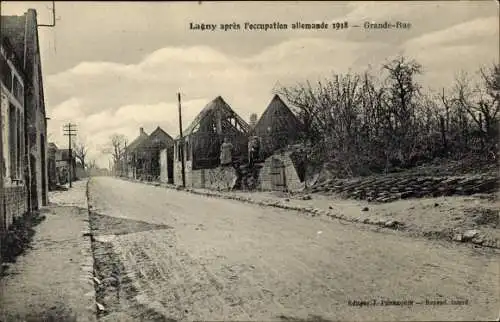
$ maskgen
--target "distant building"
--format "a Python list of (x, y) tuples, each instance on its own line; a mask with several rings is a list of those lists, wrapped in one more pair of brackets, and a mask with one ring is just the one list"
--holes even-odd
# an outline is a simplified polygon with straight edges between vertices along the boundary
[(56, 170), (59, 184), (66, 184), (69, 180), (70, 172), (71, 174), (71, 179), (76, 181), (77, 177), (77, 167), (76, 156), (73, 150), (70, 157), (70, 149), (59, 149), (56, 154)]
[(250, 128), (248, 124), (238, 115), (233, 110), (223, 99), (220, 95), (205, 106), (183, 133), (183, 142), (178, 136), (175, 140), (174, 161), (174, 184), (178, 185), (182, 185), (182, 158), (184, 158), (185, 164), (186, 186), (205, 187), (205, 171), (200, 170), (213, 169), (219, 167), (220, 163), (221, 146), (224, 138), (228, 138), (234, 148), (232, 152), (233, 159), (242, 163), (246, 161), (248, 152), (248, 136)]
[[(137, 170), (143, 167), (137, 146), (148, 138), (148, 134), (145, 132), (143, 127), (139, 127), (139, 136), (135, 139), (130, 144), (126, 146), (124, 154), (125, 154), (125, 166), (124, 164), (125, 169), (122, 169), (122, 175), (131, 178), (138, 178), (139, 174)], [(120, 169), (116, 169), (115, 165), (115, 171)]]
[(48, 170), (49, 186), (49, 190), (53, 190), (58, 184), (57, 165), (56, 160), (61, 157), (57, 155), (59, 154), (59, 150), (56, 144), (52, 142), (48, 144)]
[(134, 151), (136, 164), (135, 172), (136, 174), (136, 178), (147, 180), (159, 180), (161, 173), (161, 151), (164, 150), (173, 154), (173, 149), (174, 141), (172, 137), (158, 126), (148, 137), (141, 141), (134, 147)]
[[(47, 154), (47, 128), (40, 54), (37, 23), (37, 15), (35, 9), (30, 9), (22, 16), (1, 16), (1, 23), (2, 38), (7, 38), (11, 45), (22, 71), (17, 74), (23, 78), (23, 93), (19, 92), (19, 99), (22, 95), (24, 99), (24, 143), (19, 143), (26, 159), (24, 164), (25, 170), (21, 177), (28, 186), (29, 209), (36, 209), (48, 203), (47, 193), (48, 189)], [(12, 89), (15, 93), (14, 84), (11, 83)]]

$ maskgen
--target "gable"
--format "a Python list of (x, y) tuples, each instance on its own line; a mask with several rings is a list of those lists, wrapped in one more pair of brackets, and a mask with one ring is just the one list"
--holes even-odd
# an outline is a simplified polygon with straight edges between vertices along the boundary
[(268, 132), (268, 128), (271, 128), (272, 131), (287, 132), (300, 132), (302, 128), (302, 124), (295, 115), (289, 108), (281, 99), (278, 95), (275, 95), (262, 115), (256, 124), (254, 128), (254, 132), (259, 135), (264, 135)]

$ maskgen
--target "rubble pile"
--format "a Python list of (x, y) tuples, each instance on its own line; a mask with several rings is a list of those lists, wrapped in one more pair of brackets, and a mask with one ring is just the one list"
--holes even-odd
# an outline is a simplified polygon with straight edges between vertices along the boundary
[(491, 174), (481, 174), (472, 176), (440, 176), (442, 177), (412, 175), (402, 176), (361, 178), (352, 180), (344, 179), (328, 180), (314, 186), (310, 189), (311, 192), (332, 193), (338, 194), (346, 198), (365, 200), (375, 202), (390, 202), (400, 199), (430, 197), (448, 196), (453, 195), (470, 195), (478, 193), (492, 193), (498, 190), (498, 176)]

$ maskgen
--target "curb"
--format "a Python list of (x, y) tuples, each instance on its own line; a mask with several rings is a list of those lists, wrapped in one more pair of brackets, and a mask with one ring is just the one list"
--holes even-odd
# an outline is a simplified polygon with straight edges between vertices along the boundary
[[(423, 237), (428, 237), (424, 234), (434, 232), (429, 232), (413, 231), (406, 228), (404, 223), (399, 221), (388, 218), (371, 218), (357, 217), (353, 218), (326, 210), (312, 207), (296, 206), (286, 205), (284, 200), (262, 201), (255, 200), (249, 197), (233, 195), (218, 192), (198, 191), (193, 188), (181, 188), (172, 184), (168, 184), (155, 182), (146, 182), (125, 178), (117, 177), (120, 179), (134, 183), (140, 183), (180, 191), (184, 191), (189, 193), (203, 196), (220, 198), (229, 200), (233, 200), (257, 205), (277, 208), (302, 212), (312, 217), (321, 216), (325, 216), (334, 219), (355, 223), (365, 224), (375, 226), (386, 229), (409, 232), (416, 232)], [(467, 244), (471, 244), (487, 248), (500, 249), (500, 240), (494, 240), (486, 241), (482, 238), (458, 239), (454, 237), (440, 238), (454, 243)], [(456, 235), (464, 236), (465, 232), (459, 232)]]
[[(90, 221), (89, 219), (87, 229), (81, 233), (83, 235), (85, 247), (82, 248), (81, 252), (86, 259), (85, 263), (82, 266), (82, 273), (81, 280), (83, 284), (82, 287), (85, 291), (82, 301), (84, 301), (86, 310), (84, 314), (76, 319), (79, 321), (89, 321), (93, 322), (97, 321), (97, 316), (96, 299), (95, 288), (93, 279), (94, 275), (94, 261), (92, 249), (92, 244), (90, 230)], [(87, 210), (87, 215), (89, 215), (88, 202), (88, 188), (90, 180), (89, 178), (86, 183), (85, 202)]]

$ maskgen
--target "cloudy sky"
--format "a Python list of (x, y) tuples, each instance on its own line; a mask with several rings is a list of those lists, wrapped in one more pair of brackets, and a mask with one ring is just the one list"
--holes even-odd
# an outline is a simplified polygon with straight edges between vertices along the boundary
[[(307, 80), (314, 80), (332, 73), (361, 70), (370, 65), (376, 66), (396, 55), (402, 54), (418, 60), (425, 67), (424, 85), (437, 88), (448, 87), (459, 70), (472, 72), (482, 65), (498, 62), (498, 5), (495, 1), (397, 2), (223, 2), (219, 3), (195, 2), (56, 2), (57, 24), (55, 28), (39, 28), (46, 105), (49, 122), (49, 139), (66, 148), (66, 138), (62, 134), (62, 125), (69, 121), (78, 125), (79, 137), (90, 148), (89, 157), (106, 167), (109, 157), (100, 152), (113, 133), (125, 134), (131, 142), (137, 135), (141, 126), (149, 133), (159, 126), (175, 137), (178, 133), (178, 120), (176, 94), (180, 90), (183, 98), (183, 118), (186, 126), (207, 102), (220, 95), (247, 121), (251, 112), (261, 113), (270, 101), (276, 84), (292, 84)], [(189, 23), (288, 23), (298, 23), (346, 21), (351, 25), (372, 21), (409, 22), (413, 26), (407, 30), (370, 30), (355, 28), (339, 31), (332, 30), (316, 31), (201, 31), (189, 29)], [(51, 2), (2, 2), (2, 15), (22, 14), (28, 8), (37, 8), (39, 23), (51, 23)]]

